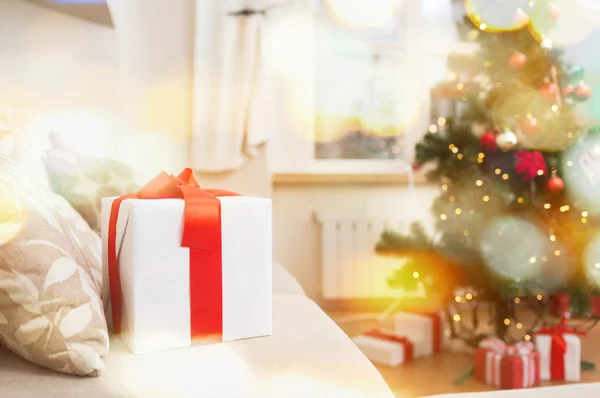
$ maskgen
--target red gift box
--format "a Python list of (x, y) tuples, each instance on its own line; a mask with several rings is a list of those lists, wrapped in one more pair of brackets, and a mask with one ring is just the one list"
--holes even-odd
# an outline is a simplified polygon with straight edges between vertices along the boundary
[[(565, 292), (560, 292), (553, 295), (551, 301), (550, 310), (552, 314), (558, 317), (562, 317), (571, 312), (571, 308), (568, 294)], [(594, 316), (600, 316), (600, 296), (596, 295), (590, 295), (590, 313)]]
[(521, 342), (514, 345), (508, 345), (499, 339), (493, 338), (487, 338), (482, 341), (479, 347), (475, 352), (474, 361), (475, 379), (488, 384), (504, 389), (514, 389), (530, 387), (538, 385), (540, 380), (540, 360), (539, 353), (535, 351), (534, 345), (529, 342)]

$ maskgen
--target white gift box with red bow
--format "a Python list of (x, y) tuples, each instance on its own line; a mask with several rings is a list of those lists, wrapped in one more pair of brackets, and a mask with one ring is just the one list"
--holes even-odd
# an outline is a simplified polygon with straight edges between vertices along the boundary
[(413, 359), (413, 344), (406, 338), (386, 331), (375, 329), (353, 338), (353, 341), (356, 345), (372, 362), (392, 367), (394, 367)]
[(404, 336), (414, 343), (414, 358), (429, 356), (436, 352), (441, 351), (447, 339), (446, 333), (447, 327), (445, 312), (426, 314), (420, 314), (404, 312), (400, 312), (395, 315), (394, 334)]
[(566, 326), (566, 319), (563, 319), (560, 325), (548, 328), (542, 328), (535, 333), (534, 339), (536, 348), (540, 352), (541, 368), (541, 380), (562, 380), (574, 382), (579, 381), (581, 376), (581, 344), (580, 335), (585, 335), (585, 332)]

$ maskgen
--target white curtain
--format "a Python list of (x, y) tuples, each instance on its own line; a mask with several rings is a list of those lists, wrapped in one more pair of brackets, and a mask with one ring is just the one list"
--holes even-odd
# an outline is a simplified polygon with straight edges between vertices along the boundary
[(271, 79), (267, 64), (263, 58), (263, 39), (265, 35), (265, 16), (259, 13), (245, 16), (235, 16), (230, 13), (244, 9), (262, 10), (267, 5), (265, 1), (251, 0), (204, 0), (196, 2), (193, 99), (193, 125), (190, 147), (191, 166), (200, 171), (215, 172), (240, 168), (250, 157), (255, 156), (257, 147), (266, 141), (270, 134), (272, 108)]

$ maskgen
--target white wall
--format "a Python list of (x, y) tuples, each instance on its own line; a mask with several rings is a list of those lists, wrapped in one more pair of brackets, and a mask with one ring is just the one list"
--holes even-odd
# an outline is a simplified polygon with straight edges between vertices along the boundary
[(427, 226), (432, 224), (431, 214), (429, 210), (433, 199), (439, 193), (439, 188), (434, 186), (418, 186), (411, 190), (404, 185), (363, 185), (341, 184), (339, 185), (276, 185), (273, 190), (274, 248), (274, 259), (284, 265), (300, 282), (309, 296), (315, 299), (320, 300), (321, 278), (321, 239), (320, 227), (314, 217), (314, 213), (341, 215), (387, 216), (391, 219), (398, 219), (414, 221), (423, 221)]
[(0, 0), (0, 105), (24, 106), (37, 108), (45, 117), (45, 121), (58, 130), (78, 149), (84, 151), (108, 152), (111, 140), (109, 136), (116, 128), (117, 79), (115, 34), (112, 29), (68, 16), (19, 0)]
[[(56, 130), (72, 148), (84, 153), (117, 157), (140, 166), (142, 177), (151, 177), (161, 168), (176, 173), (187, 161), (187, 135), (191, 128), (191, 96), (193, 56), (193, 32), (194, 0), (179, 1), (175, 4), (161, 0), (133, 0), (109, 2), (116, 27), (112, 28), (95, 24), (37, 6), (22, 0), (0, 0), (0, 105), (34, 107), (42, 116), (43, 123)], [(237, 172), (201, 175), (204, 186), (223, 187), (244, 193), (270, 196), (271, 190), (265, 151), (261, 147), (258, 156)]]

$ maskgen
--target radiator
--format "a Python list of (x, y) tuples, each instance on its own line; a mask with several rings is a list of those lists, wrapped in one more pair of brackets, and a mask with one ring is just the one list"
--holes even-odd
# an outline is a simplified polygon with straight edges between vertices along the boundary
[(388, 228), (402, 232), (407, 231), (409, 223), (407, 222), (361, 216), (347, 216), (321, 215), (317, 214), (316, 217), (321, 226), (322, 295), (324, 299), (386, 298), (398, 297), (400, 291), (390, 288), (387, 284), (387, 277), (391, 275), (393, 270), (403, 265), (403, 260), (390, 257), (376, 256), (374, 249), (384, 229)]

